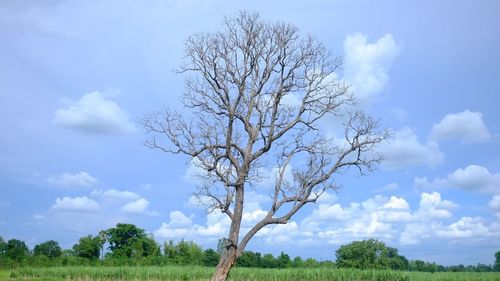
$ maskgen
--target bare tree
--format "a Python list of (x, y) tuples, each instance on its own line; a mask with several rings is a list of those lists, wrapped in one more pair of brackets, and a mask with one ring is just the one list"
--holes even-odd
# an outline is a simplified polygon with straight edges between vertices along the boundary
[[(179, 71), (193, 74), (186, 79), (186, 90), (182, 98), (183, 105), (192, 110), (193, 115), (187, 116), (165, 108), (146, 117), (143, 123), (151, 138), (146, 141), (146, 146), (167, 152), (189, 155), (192, 163), (204, 171), (197, 195), (210, 199), (209, 211), (217, 210), (227, 214), (231, 223), (225, 248), (212, 280), (225, 280), (237, 259), (255, 234), (266, 225), (285, 224), (306, 204), (315, 202), (328, 189), (337, 189), (333, 176), (354, 165), (363, 174), (373, 170), (381, 158), (374, 152), (374, 147), (388, 136), (385, 131), (378, 131), (376, 121), (359, 111), (354, 111), (355, 103), (344, 82), (337, 78), (336, 73), (340, 71), (341, 60), (331, 55), (325, 46), (310, 36), (300, 36), (296, 27), (283, 23), (270, 23), (261, 20), (257, 14), (242, 12), (235, 18), (225, 18), (223, 32), (194, 34), (185, 43), (186, 61)], [(271, 193), (272, 202), (266, 215), (246, 233), (240, 233), (246, 190), (259, 187), (255, 184), (262, 178), (262, 171), (271, 167), (275, 172), (275, 179)], [(336, 116), (327, 120), (342, 120), (343, 130), (341, 138), (327, 137), (320, 127), (320, 122), (329, 116)]]

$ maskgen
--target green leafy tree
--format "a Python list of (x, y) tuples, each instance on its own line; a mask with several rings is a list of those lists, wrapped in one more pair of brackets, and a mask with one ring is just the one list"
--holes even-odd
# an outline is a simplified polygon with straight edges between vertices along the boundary
[(188, 264), (195, 265), (203, 265), (203, 251), (200, 246), (191, 241), (187, 241), (181, 240), (175, 247), (175, 258), (176, 263), (184, 265)]
[(272, 254), (264, 254), (262, 258), (262, 267), (267, 268), (274, 268), (278, 267), (278, 265), (277, 261)]
[(116, 258), (120, 257), (137, 258), (151, 256), (156, 256), (160, 255), (160, 251), (159, 246), (153, 238), (147, 236), (144, 229), (139, 228), (132, 224), (119, 223), (116, 226), (105, 231), (106, 237), (106, 241), (109, 242), (109, 248), (111, 251), (111, 256)]
[(248, 251), (244, 251), (238, 259), (237, 261), (237, 265), (243, 267), (250, 267), (254, 268), (258, 267), (262, 267), (262, 258), (261, 253), (257, 252)]
[(277, 258), (277, 266), (280, 268), (284, 268), (289, 267), (291, 263), (291, 259), (290, 259), (289, 255), (283, 252), (281, 252), (279, 256)]
[(217, 265), (220, 258), (220, 255), (214, 250), (212, 249), (208, 249), (204, 251), (203, 262), (204, 265), (207, 266), (212, 267)]
[(297, 268), (303, 267), (304, 265), (303, 259), (299, 256), (298, 256), (294, 258), (292, 262), (292, 267)]
[(340, 267), (364, 269), (406, 269), (408, 265), (408, 262), (406, 258), (398, 254), (397, 249), (388, 247), (381, 241), (370, 239), (371, 240), (355, 241), (346, 245), (341, 246), (336, 252), (337, 262), (337, 266)]
[(78, 243), (73, 246), (73, 251), (75, 256), (86, 258), (91, 260), (93, 259), (97, 259), (99, 258), (100, 250), (102, 244), (102, 240), (98, 237), (92, 237), (92, 235), (88, 235), (81, 238), (80, 238)]
[(7, 257), (17, 262), (20, 262), (29, 255), (29, 250), (24, 241), (19, 240), (15, 239), (9, 239), (11, 240), (7, 241), (5, 253), (6, 257)]
[(3, 237), (0, 236), (0, 256), (5, 255), (7, 247), (7, 243), (4, 241)]
[(310, 268), (315, 268), (319, 266), (318, 262), (314, 259), (313, 258), (309, 258), (305, 260), (304, 265), (305, 267)]
[(57, 242), (53, 240), (50, 240), (43, 243), (39, 244), (34, 247), (34, 255), (36, 256), (40, 256), (42, 255), (51, 258), (59, 257), (62, 253), (62, 249)]
[(500, 272), (500, 251), (497, 251), (495, 254), (495, 258), (494, 269), (496, 272)]
[(174, 242), (171, 240), (167, 242), (165, 240), (164, 245), (164, 257), (169, 261), (173, 261), (175, 256), (175, 253), (176, 251)]

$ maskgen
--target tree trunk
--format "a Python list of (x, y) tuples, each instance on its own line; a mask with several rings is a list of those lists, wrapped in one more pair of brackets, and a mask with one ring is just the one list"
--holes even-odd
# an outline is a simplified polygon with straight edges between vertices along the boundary
[(211, 281), (225, 281), (227, 278), (231, 269), (234, 265), (236, 261), (237, 254), (237, 250), (235, 247), (231, 246), (224, 251), (222, 256), (218, 264), (212, 277)]

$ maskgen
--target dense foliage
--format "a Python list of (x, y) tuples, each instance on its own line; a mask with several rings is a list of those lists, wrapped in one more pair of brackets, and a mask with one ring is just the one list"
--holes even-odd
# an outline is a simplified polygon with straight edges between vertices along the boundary
[(60, 257), (62, 254), (62, 249), (59, 245), (57, 241), (51, 240), (48, 241), (40, 244), (39, 244), (34, 247), (34, 252), (33, 252), (35, 256), (45, 256), (49, 258), (53, 258)]
[[(204, 250), (198, 245), (192, 241), (166, 242), (161, 247), (153, 238), (148, 236), (145, 231), (131, 224), (117, 224), (116, 227), (101, 231), (97, 236), (88, 235), (80, 238), (76, 244), (70, 249), (62, 250), (57, 241), (51, 240), (36, 245), (31, 252), (23, 240), (11, 239), (6, 241), (0, 236), (0, 268), (12, 268), (22, 266), (44, 267), (49, 266), (84, 266), (95, 265), (112, 266), (135, 265), (147, 266), (156, 265), (172, 265), (207, 266), (211, 267), (216, 266), (224, 249), (222, 238), (217, 250), (209, 249)], [(403, 270), (427, 272), (500, 272), (500, 251), (495, 254), (495, 261), (494, 265), (479, 264), (475, 266), (468, 265), (445, 266), (419, 260), (408, 261), (405, 257), (399, 254), (397, 249), (386, 246), (382, 241), (370, 240), (356, 241), (340, 247), (336, 253), (337, 262), (327, 261), (318, 261), (312, 258), (304, 259), (300, 257), (291, 258), (288, 254), (282, 252), (277, 256), (250, 251), (244, 251), (237, 261), (237, 267), (244, 268), (261, 268), (265, 269), (282, 268), (339, 268), (391, 270)]]
[(346, 245), (341, 246), (336, 252), (337, 262), (337, 266), (341, 267), (363, 269), (389, 269), (402, 270), (408, 268), (408, 261), (405, 257), (398, 254), (398, 250), (394, 248), (388, 247), (381, 241), (370, 239), (371, 240), (356, 241)]

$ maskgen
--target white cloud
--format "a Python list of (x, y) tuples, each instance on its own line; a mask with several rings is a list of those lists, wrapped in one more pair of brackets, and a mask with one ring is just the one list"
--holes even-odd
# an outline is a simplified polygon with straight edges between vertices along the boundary
[(337, 197), (335, 193), (330, 193), (332, 192), (325, 191), (318, 199), (316, 202), (317, 204), (332, 203), (336, 201), (337, 201)]
[(394, 191), (399, 189), (399, 184), (397, 183), (390, 183), (380, 188), (374, 189), (373, 192), (376, 193), (391, 191)]
[(369, 102), (378, 94), (385, 90), (389, 81), (389, 77), (388, 72), (395, 58), (401, 50), (391, 34), (386, 34), (373, 43), (367, 43), (367, 36), (359, 33), (346, 36), (343, 46), (345, 55), (344, 68), (344, 79), (348, 81), (353, 87), (353, 92), (361, 103), (365, 103)]
[(230, 223), (229, 219), (226, 215), (219, 212), (213, 212), (208, 214), (205, 226), (193, 223), (192, 218), (187, 216), (180, 211), (177, 210), (170, 213), (169, 218), (170, 219), (168, 223), (163, 222), (159, 229), (154, 232), (155, 237), (162, 239), (190, 239), (198, 241), (205, 239), (212, 239), (224, 237), (227, 233)]
[(60, 186), (65, 187), (89, 187), (97, 185), (99, 182), (98, 180), (86, 172), (81, 171), (81, 172), (73, 174), (69, 173), (65, 173), (61, 175), (48, 178), (46, 181), (51, 184)]
[(495, 210), (500, 210), (500, 195), (497, 195), (493, 196), (491, 200), (488, 204), (489, 207)]
[(177, 211), (172, 211), (169, 215), (170, 220), (169, 225), (169, 226), (178, 227), (183, 227), (190, 226), (192, 225), (192, 221), (190, 217), (188, 217), (181, 212), (176, 210)]
[(300, 224), (305, 230), (317, 232), (318, 236), (332, 244), (341, 244), (354, 239), (365, 238), (369, 237), (390, 239), (395, 236), (396, 230), (393, 226), (404, 222), (414, 220), (410, 211), (409, 204), (404, 198), (393, 196), (389, 198), (377, 195), (360, 203), (352, 202), (345, 207), (339, 204), (321, 204), (313, 210), (311, 214), (302, 220)]
[(421, 195), (418, 212), (417, 210), (416, 215), (420, 220), (426, 220), (439, 219), (450, 218), (452, 215), (451, 210), (455, 209), (458, 205), (453, 202), (448, 200), (441, 200), (441, 194), (437, 192), (427, 193), (423, 192)]
[(379, 152), (385, 156), (385, 159), (382, 164), (385, 167), (391, 169), (419, 165), (425, 165), (429, 167), (435, 167), (444, 161), (443, 153), (440, 151), (438, 143), (433, 141), (429, 141), (424, 144), (420, 142), (412, 129), (407, 127), (395, 132), (392, 138), (380, 144), (379, 148)]
[(157, 212), (152, 212), (148, 210), (150, 203), (147, 199), (141, 198), (135, 201), (131, 202), (128, 203), (123, 206), (121, 210), (126, 213), (141, 214), (157, 215)]
[(408, 113), (404, 110), (398, 108), (394, 108), (392, 109), (391, 110), (391, 114), (400, 122), (406, 122), (408, 118)]
[(490, 201), (489, 200), (488, 206), (494, 211), (497, 218), (500, 219), (500, 195), (494, 195)]
[(395, 196), (391, 196), (389, 202), (385, 203), (383, 206), (384, 209), (398, 209), (405, 210), (409, 209), (409, 205), (407, 201), (403, 198), (399, 198)]
[(482, 118), (482, 113), (478, 112), (472, 112), (466, 109), (465, 111), (458, 113), (446, 115), (439, 123), (434, 124), (432, 129), (431, 136), (434, 139), (439, 140), (460, 139), (463, 143), (484, 142), (491, 139), (491, 135)]
[(113, 189), (106, 190), (102, 190), (98, 189), (100, 190), (94, 190), (91, 194), (91, 196), (95, 197), (99, 197), (101, 200), (122, 201), (138, 200), (140, 197), (137, 193), (129, 191), (121, 191)]
[(134, 192), (125, 190), (122, 191), (114, 189), (105, 190), (97, 189), (99, 190), (94, 190), (91, 194), (92, 197), (98, 198), (101, 204), (106, 206), (114, 208), (122, 204), (120, 211), (131, 214), (140, 214), (157, 215), (157, 212), (149, 210), (150, 201), (142, 197), (138, 194)]
[(335, 204), (331, 205), (327, 204), (320, 204), (305, 221), (309, 220), (318, 221), (348, 221), (351, 217), (351, 213), (359, 209), (359, 204), (354, 204), (349, 207), (344, 209), (340, 204)]
[(437, 230), (436, 233), (438, 237), (449, 238), (453, 239), (464, 238), (480, 237), (489, 236), (490, 232), (487, 226), (485, 226), (482, 219), (478, 217), (462, 217), (460, 220), (446, 227), (447, 228)]
[(96, 211), (99, 209), (99, 205), (96, 201), (85, 196), (81, 197), (69, 197), (57, 198), (55, 204), (51, 208), (52, 210), (65, 211)]
[(419, 188), (427, 188), (446, 187), (457, 188), (469, 191), (475, 191), (485, 193), (500, 193), (500, 174), (496, 174), (490, 173), (488, 169), (484, 167), (476, 165), (470, 165), (465, 168), (456, 170), (445, 178), (437, 178), (431, 181), (424, 177), (416, 177), (414, 180), (414, 185)]
[(430, 229), (432, 226), (420, 223), (412, 223), (406, 225), (403, 232), (401, 234), (399, 240), (400, 244), (405, 245), (415, 245), (420, 243), (422, 239), (427, 239), (431, 236), (431, 232)]
[(121, 109), (117, 103), (111, 100), (107, 99), (103, 93), (96, 91), (84, 95), (78, 101), (72, 102), (67, 108), (61, 108), (57, 110), (53, 122), (59, 126), (77, 131), (86, 134), (127, 134), (136, 131), (134, 124), (130, 122), (127, 113)]
[[(355, 240), (372, 238), (381, 239), (385, 241), (396, 241), (403, 245), (416, 245), (431, 240), (451, 241), (493, 237), (500, 231), (495, 231), (494, 224), (488, 225), (480, 218), (463, 217), (457, 221), (448, 222), (453, 216), (452, 211), (459, 206), (455, 203), (444, 199), (439, 192), (422, 192), (417, 206), (412, 209), (408, 200), (402, 197), (376, 195), (362, 202), (351, 202), (345, 205), (333, 201), (326, 201), (314, 207), (308, 215), (299, 221), (293, 219), (286, 225), (268, 225), (257, 233), (255, 238), (258, 242), (270, 245), (283, 244), (292, 245), (315, 246), (330, 244), (340, 245)], [(179, 211), (172, 211), (168, 222), (164, 222), (155, 232), (155, 236), (161, 239), (191, 239), (205, 243), (210, 243), (217, 238), (224, 237), (229, 230), (230, 222), (226, 215), (216, 211), (208, 214), (204, 223), (196, 223), (193, 215), (189, 216)], [(243, 212), (242, 235), (267, 213), (256, 202), (251, 209)], [(496, 207), (500, 203), (492, 199), (491, 208)], [(255, 198), (260, 197), (256, 193)]]

